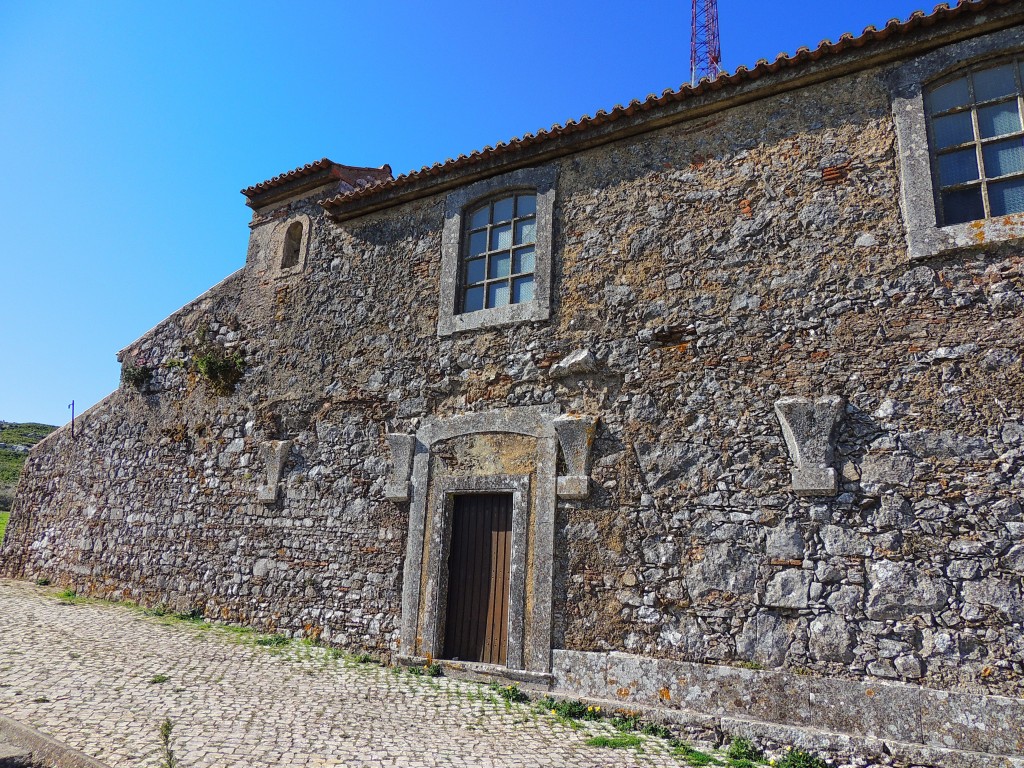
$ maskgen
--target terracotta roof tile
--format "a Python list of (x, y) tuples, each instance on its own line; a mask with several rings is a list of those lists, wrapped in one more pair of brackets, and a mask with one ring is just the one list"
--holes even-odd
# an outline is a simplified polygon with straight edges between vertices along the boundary
[(386, 165), (380, 168), (368, 168), (348, 166), (336, 163), (325, 157), (318, 160), (241, 190), (241, 193), (252, 201), (268, 197), (273, 197), (272, 193), (287, 187), (302, 186), (302, 180), (314, 181), (314, 176), (321, 184), (336, 181), (344, 182), (345, 186), (357, 190), (368, 184), (374, 184), (392, 179), (391, 167)]
[(250, 186), (241, 190), (241, 194), (250, 196), (274, 189), (290, 182), (328, 168), (335, 164), (326, 157), (292, 170), (275, 176), (268, 180)]
[(562, 124), (491, 146), (388, 179), (374, 182), (320, 201), (327, 210), (343, 206), (348, 208), (355, 202), (382, 192), (396, 190), (409, 185), (513, 153), (559, 137), (586, 132), (623, 118), (762, 78), (788, 68), (797, 67), (899, 35), (907, 34), (922, 27), (928, 27), (994, 6), (1005, 5), (1020, 0), (958, 0), (953, 6), (943, 3), (936, 6), (930, 14), (920, 11), (913, 12), (906, 21), (891, 18), (881, 29), (868, 25), (858, 37), (846, 32), (835, 42), (823, 39), (814, 50), (802, 46), (791, 55), (780, 53), (772, 63), (760, 58), (751, 69), (741, 65), (732, 73), (724, 72), (713, 80), (701, 79), (695, 87), (685, 83), (678, 90), (667, 89), (660, 94), (652, 94), (642, 101), (634, 99), (625, 106), (617, 105), (609, 111), (599, 110), (593, 116), (585, 115), (578, 120), (569, 120)]

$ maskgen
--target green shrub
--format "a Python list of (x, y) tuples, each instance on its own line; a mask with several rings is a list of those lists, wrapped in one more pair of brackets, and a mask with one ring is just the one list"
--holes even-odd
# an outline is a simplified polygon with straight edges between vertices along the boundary
[(666, 739), (670, 739), (672, 735), (671, 731), (664, 725), (656, 723), (644, 723), (640, 729), (643, 734), (649, 736)]
[(126, 360), (122, 362), (121, 375), (121, 379), (123, 383), (136, 389), (141, 390), (150, 382), (153, 376), (153, 369), (147, 365), (139, 358), (134, 361)]
[(816, 754), (797, 748), (793, 748), (785, 753), (782, 759), (778, 761), (777, 768), (829, 768), (824, 760)]
[(2, 544), (6, 528), (8, 524), (10, 514), (7, 512), (0, 512), (0, 544)]
[(230, 351), (214, 344), (203, 344), (193, 357), (193, 364), (195, 368), (207, 381), (214, 392), (220, 395), (229, 395), (233, 393), (238, 382), (242, 378), (245, 368), (244, 358), (239, 350)]
[(716, 759), (710, 755), (694, 748), (684, 743), (679, 743), (673, 751), (673, 754), (683, 759), (688, 765), (693, 766), (722, 765), (722, 762)]
[(739, 737), (732, 740), (726, 752), (727, 757), (733, 760), (759, 761), (763, 759), (763, 753), (748, 739), (743, 737)]
[(507, 702), (512, 703), (521, 703), (529, 701), (529, 697), (521, 691), (518, 685), (512, 684), (505, 686), (501, 686), (495, 683), (490, 686)]
[(430, 677), (439, 677), (442, 673), (442, 669), (440, 664), (436, 662), (432, 662), (424, 666), (423, 670), (424, 674)]

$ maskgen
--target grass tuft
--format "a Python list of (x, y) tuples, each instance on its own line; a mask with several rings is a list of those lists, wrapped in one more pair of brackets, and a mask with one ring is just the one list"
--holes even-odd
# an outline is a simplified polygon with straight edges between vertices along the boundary
[(287, 646), (290, 642), (290, 638), (284, 635), (278, 634), (273, 634), (269, 635), (261, 635), (257, 637), (255, 641), (256, 645), (266, 647), (280, 647)]
[(623, 734), (615, 736), (597, 736), (589, 739), (585, 742), (588, 746), (612, 748), (618, 748), (637, 747), (642, 744), (642, 739), (638, 736), (634, 734)]

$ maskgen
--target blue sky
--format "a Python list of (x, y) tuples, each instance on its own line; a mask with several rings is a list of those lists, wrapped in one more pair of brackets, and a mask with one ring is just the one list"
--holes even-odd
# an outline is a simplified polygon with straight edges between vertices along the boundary
[[(512, 7), (461, 0), (342, 2), (155, 2), (8, 0), (0, 4), (0, 318), (0, 420), (65, 423), (72, 398), (79, 413), (118, 387), (117, 351), (244, 263), (250, 212), (237, 190), (324, 156), (351, 165), (391, 165), (397, 174), (684, 83), (689, 73), (689, 0), (614, 3), (601, 0), (521, 0)], [(723, 63), (727, 70), (888, 20), (906, 17), (921, 5), (903, 0), (844, 2), (719, 0)]]

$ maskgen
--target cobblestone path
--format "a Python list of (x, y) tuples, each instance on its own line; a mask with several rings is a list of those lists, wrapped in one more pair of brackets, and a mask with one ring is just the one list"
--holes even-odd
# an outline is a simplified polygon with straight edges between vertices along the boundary
[(254, 634), (149, 616), (129, 607), (85, 601), (61, 601), (54, 589), (0, 579), (0, 711), (116, 768), (160, 765), (159, 725), (168, 717), (174, 725), (172, 745), (183, 768), (383, 766), (578, 766), (587, 768), (679, 765), (659, 739), (646, 739), (642, 750), (589, 747), (584, 742), (593, 735), (613, 733), (606, 723), (583, 723), (577, 731), (525, 705), (508, 705), (485, 686), (442, 678), (419, 677), (376, 666), (336, 659), (326, 650), (295, 642), (279, 649), (256, 646)]

